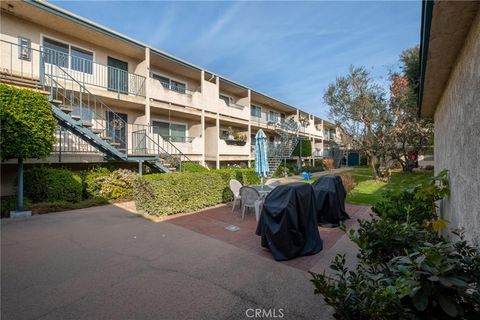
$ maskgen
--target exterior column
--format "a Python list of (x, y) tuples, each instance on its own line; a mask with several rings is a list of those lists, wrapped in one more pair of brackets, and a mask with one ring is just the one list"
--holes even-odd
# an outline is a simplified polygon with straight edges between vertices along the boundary
[(201, 114), (201, 127), (202, 147), (201, 164), (205, 166), (205, 140), (206, 142), (205, 135), (205, 111), (206, 110), (202, 109)]
[(149, 125), (151, 122), (150, 100), (150, 80), (149, 82), (150, 76), (150, 48), (146, 48), (145, 53), (146, 70), (145, 95), (145, 124)]
[[(248, 123), (248, 131), (247, 142), (249, 146), (250, 149), (247, 164), (248, 168), (251, 168), (251, 163), (252, 159), (251, 154), (251, 114), (250, 112)], [(248, 109), (251, 110), (251, 91), (249, 88), (247, 92), (248, 98)]]
[(220, 159), (218, 144), (220, 137), (220, 124), (219, 113), (217, 113), (216, 116), (216, 126), (217, 132), (216, 137), (217, 141), (216, 158), (216, 169), (220, 169)]

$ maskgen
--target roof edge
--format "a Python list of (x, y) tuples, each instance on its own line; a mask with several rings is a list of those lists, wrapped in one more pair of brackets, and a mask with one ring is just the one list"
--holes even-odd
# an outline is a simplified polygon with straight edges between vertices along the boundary
[(420, 45), (420, 71), (419, 92), (417, 101), (418, 109), (418, 116), (421, 117), (423, 97), (424, 85), (426, 69), (428, 54), (430, 35), (434, 2), (433, 0), (423, 0), (422, 7), (422, 20), (421, 24)]

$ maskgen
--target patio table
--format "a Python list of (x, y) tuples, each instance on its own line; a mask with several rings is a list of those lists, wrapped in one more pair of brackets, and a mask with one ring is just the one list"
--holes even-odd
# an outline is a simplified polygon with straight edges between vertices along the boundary
[(262, 197), (263, 195), (263, 197), (269, 194), (275, 187), (270, 186), (266, 185), (251, 185), (251, 187), (257, 190)]

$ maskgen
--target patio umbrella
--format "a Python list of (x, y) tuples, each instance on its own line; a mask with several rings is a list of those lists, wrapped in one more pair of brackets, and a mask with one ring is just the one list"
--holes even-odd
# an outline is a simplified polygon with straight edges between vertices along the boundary
[(257, 133), (255, 137), (256, 141), (255, 142), (255, 171), (257, 175), (261, 177), (262, 183), (263, 187), (264, 179), (267, 175), (269, 171), (269, 166), (267, 153), (267, 149), (266, 136), (261, 128)]

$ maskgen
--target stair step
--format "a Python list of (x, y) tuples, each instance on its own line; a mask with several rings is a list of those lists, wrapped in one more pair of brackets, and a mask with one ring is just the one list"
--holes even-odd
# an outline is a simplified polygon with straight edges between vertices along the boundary
[(54, 99), (50, 99), (50, 102), (55, 105), (58, 106), (62, 104), (62, 101), (60, 100)]
[(68, 114), (69, 112), (70, 114), (73, 110), (71, 108), (65, 107), (60, 107), (60, 110)]
[(121, 145), (120, 143), (116, 142), (111, 142), (110, 144), (115, 147), (117, 147)]
[(102, 136), (101, 138), (104, 140), (113, 140), (113, 138), (108, 136)]
[(94, 125), (90, 122), (82, 122), (82, 126), (85, 127), (90, 128)]
[(93, 133), (98, 134), (102, 133), (104, 131), (102, 129), (94, 128), (92, 130)]
[(127, 149), (125, 148), (117, 148), (118, 151), (125, 153), (127, 152)]
[(81, 119), (82, 118), (78, 115), (71, 115), (71, 116), (74, 120), (78, 120), (77, 121)]
[(34, 89), (40, 91), (48, 96), (49, 92), (45, 91), (42, 90), (42, 86), (39, 84), (28, 82), (21, 81), (10, 79), (6, 79), (2, 77), (1, 79), (0, 77), (0, 82), (17, 87), (23, 88)]

